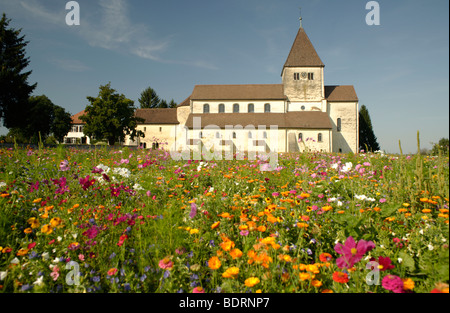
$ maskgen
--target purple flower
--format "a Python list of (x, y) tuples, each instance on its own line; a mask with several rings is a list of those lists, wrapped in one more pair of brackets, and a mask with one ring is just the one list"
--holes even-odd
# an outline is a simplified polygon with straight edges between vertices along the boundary
[(69, 164), (70, 163), (66, 160), (62, 161), (61, 160), (59, 167), (60, 170), (62, 171), (66, 171), (70, 169)]
[(194, 218), (197, 212), (197, 207), (195, 203), (191, 203), (191, 210), (189, 216), (191, 219)]

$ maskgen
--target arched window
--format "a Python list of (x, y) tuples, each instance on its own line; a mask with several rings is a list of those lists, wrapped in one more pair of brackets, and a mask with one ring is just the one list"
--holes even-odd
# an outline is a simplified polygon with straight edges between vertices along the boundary
[(248, 138), (252, 138), (252, 132), (248, 132)]
[(203, 113), (210, 113), (210, 109), (209, 104), (204, 104), (203, 107)]
[(338, 118), (337, 121), (337, 131), (340, 132), (341, 130), (341, 118)]
[(239, 104), (237, 103), (236, 102), (233, 106), (233, 113), (239, 113)]
[(233, 132), (232, 134), (232, 138), (235, 139), (236, 137), (236, 132)]
[(322, 133), (319, 133), (318, 136), (318, 142), (322, 142)]
[(303, 135), (304, 134), (300, 133), (298, 135), (298, 141), (303, 141)]
[(248, 113), (253, 113), (254, 111), (254, 104), (253, 103), (249, 103), (248, 106)]
[(222, 102), (220, 105), (219, 103), (219, 113), (225, 113), (225, 106)]
[(270, 112), (271, 112), (271, 107), (269, 103), (266, 103), (264, 106), (264, 112), (267, 112), (265, 113)]

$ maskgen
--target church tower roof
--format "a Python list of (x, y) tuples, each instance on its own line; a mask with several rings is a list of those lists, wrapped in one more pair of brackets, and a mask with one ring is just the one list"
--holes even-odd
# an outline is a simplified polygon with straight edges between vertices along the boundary
[(315, 49), (304, 30), (302, 26), (300, 26), (299, 30), (292, 46), (289, 54), (283, 68), (286, 67), (324, 67), (324, 65), (317, 53)]

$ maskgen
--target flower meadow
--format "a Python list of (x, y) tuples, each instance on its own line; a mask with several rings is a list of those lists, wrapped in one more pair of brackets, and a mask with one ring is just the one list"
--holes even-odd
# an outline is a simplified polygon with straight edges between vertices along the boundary
[(231, 160), (173, 160), (167, 151), (122, 148), (112, 149), (101, 148), (86, 150), (59, 146), (55, 148), (0, 148), (0, 292), (15, 293), (260, 293), (448, 293), (449, 273), (449, 160), (447, 156), (389, 155), (378, 153), (341, 154), (310, 152), (299, 154), (278, 154), (278, 166), (272, 171), (261, 171), (264, 159), (249, 160), (244, 157)]

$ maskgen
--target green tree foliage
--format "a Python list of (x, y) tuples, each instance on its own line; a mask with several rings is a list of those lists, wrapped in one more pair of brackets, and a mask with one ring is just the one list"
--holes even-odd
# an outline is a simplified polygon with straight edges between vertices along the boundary
[(161, 101), (160, 97), (157, 94), (155, 90), (150, 87), (149, 87), (142, 91), (142, 92), (139, 99), (138, 99), (141, 108), (156, 108), (160, 107)]
[(29, 108), (29, 114), (22, 117), (27, 121), (26, 125), (20, 128), (19, 127), (15, 127), (10, 130), (9, 135), (17, 137), (18, 142), (37, 143), (41, 140), (44, 141), (52, 134), (58, 142), (62, 142), (63, 138), (69, 132), (72, 122), (70, 113), (66, 112), (65, 109), (52, 103), (52, 102), (45, 94), (40, 96), (34, 96), (30, 97), (28, 102)]
[(371, 151), (377, 151), (381, 149), (377, 141), (377, 139), (374, 133), (369, 112), (366, 106), (362, 104), (359, 114), (359, 146), (360, 150)]
[(177, 105), (173, 99), (169, 102), (159, 97), (154, 89), (150, 87), (148, 87), (143, 91), (141, 92), (140, 97), (138, 100), (141, 108), (176, 108)]
[(444, 155), (448, 155), (449, 153), (449, 139), (447, 138), (441, 138), (437, 144), (434, 144), (430, 153), (432, 155), (437, 155), (439, 154), (439, 150), (441, 150)]
[(25, 68), (29, 65), (29, 58), (25, 58), (25, 48), (28, 43), (24, 40), (24, 36), (20, 36), (21, 29), (17, 30), (9, 27), (10, 18), (8, 20), (3, 12), (0, 22), (0, 118), (6, 128), (24, 127), (28, 121), (24, 117), (29, 114), (29, 104), (28, 99), (37, 84), (29, 85), (27, 80), (32, 71), (23, 72)]
[(65, 109), (59, 106), (55, 105), (54, 107), (53, 114), (53, 121), (50, 128), (51, 132), (55, 138), (58, 142), (63, 142), (64, 137), (65, 137), (70, 130), (72, 121), (71, 115), (69, 112), (65, 111)]
[(125, 135), (129, 135), (132, 140), (139, 135), (135, 128), (140, 119), (135, 116), (135, 111), (134, 102), (126, 98), (123, 94), (119, 94), (111, 87), (109, 82), (108, 84), (100, 87), (98, 97), (87, 97), (90, 103), (85, 110), (85, 114), (79, 118), (85, 122), (84, 133), (88, 136), (97, 140), (106, 140), (111, 145), (118, 141), (124, 141)]

